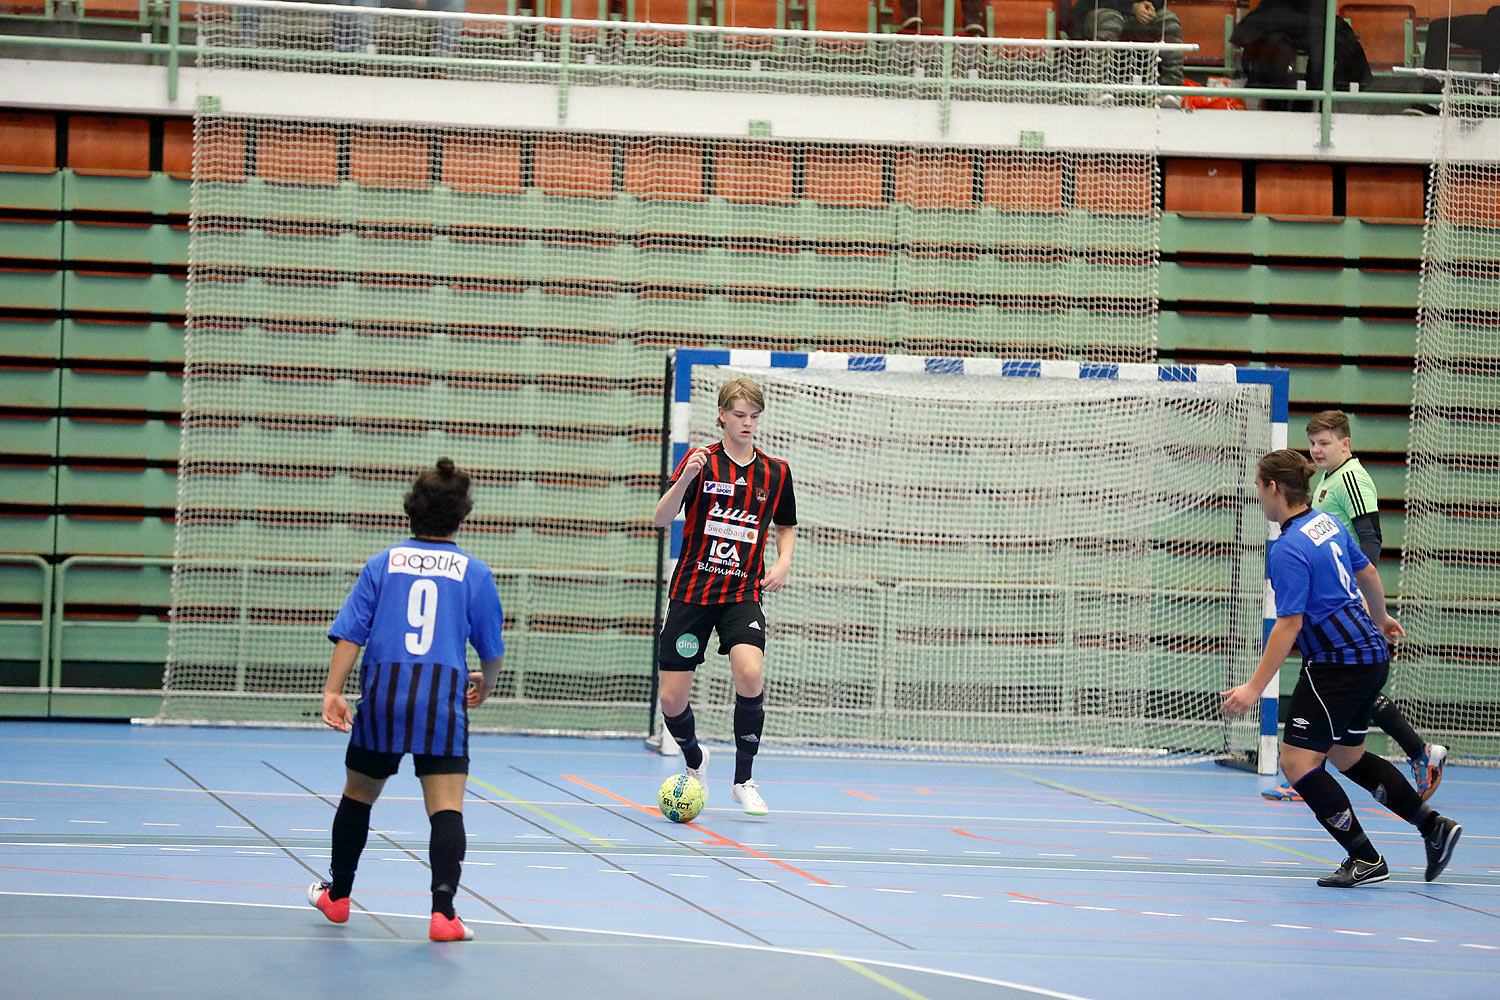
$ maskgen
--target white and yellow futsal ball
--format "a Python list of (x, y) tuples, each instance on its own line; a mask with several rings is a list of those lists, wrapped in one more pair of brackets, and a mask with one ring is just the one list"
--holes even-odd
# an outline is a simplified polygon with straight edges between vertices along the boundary
[(669, 778), (660, 786), (658, 801), (660, 810), (668, 819), (678, 823), (690, 822), (701, 814), (706, 802), (706, 790), (696, 778), (685, 774), (680, 774)]

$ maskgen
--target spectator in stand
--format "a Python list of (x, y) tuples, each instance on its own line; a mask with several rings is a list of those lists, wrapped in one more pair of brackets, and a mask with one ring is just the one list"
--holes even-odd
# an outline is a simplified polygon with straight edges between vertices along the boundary
[[(957, 0), (963, 22), (962, 33), (975, 37), (982, 37), (987, 34), (982, 0)], [(920, 15), (919, 0), (899, 0), (897, 29), (901, 34), (923, 34), (923, 22)]]
[[(1182, 25), (1176, 14), (1166, 9), (1164, 0), (1159, 4), (1153, 0), (1078, 0), (1071, 13), (1073, 27), (1069, 36), (1075, 39), (1106, 41), (1137, 41), (1183, 43)], [(1182, 86), (1184, 78), (1184, 52), (1179, 49), (1161, 52), (1157, 82), (1165, 86)], [(1162, 107), (1181, 107), (1180, 97), (1168, 96), (1161, 100)]]
[[(1307, 52), (1307, 64), (1303, 78), (1308, 89), (1322, 89), (1326, 7), (1323, 0), (1262, 0), (1236, 26), (1229, 41), (1242, 49), (1242, 63), (1248, 87), (1295, 89), (1294, 63), (1298, 52)], [(1336, 90), (1347, 90), (1352, 82), (1366, 87), (1373, 79), (1365, 51), (1348, 20), (1335, 18), (1333, 85)], [(1269, 100), (1263, 103), (1264, 110), (1307, 110), (1315, 107), (1312, 103)]]
[[(1430, 22), (1427, 32), (1423, 61), (1423, 68), (1440, 71), (1447, 70), (1452, 47), (1459, 47), (1480, 50), (1479, 72), (1489, 74), (1500, 73), (1500, 6), (1491, 6), (1485, 14), (1475, 14), (1436, 19)], [(1407, 110), (1407, 114), (1438, 114), (1439, 108), (1434, 104), (1422, 104)], [(1432, 94), (1442, 94), (1443, 82), (1438, 79), (1426, 79), (1423, 90)]]

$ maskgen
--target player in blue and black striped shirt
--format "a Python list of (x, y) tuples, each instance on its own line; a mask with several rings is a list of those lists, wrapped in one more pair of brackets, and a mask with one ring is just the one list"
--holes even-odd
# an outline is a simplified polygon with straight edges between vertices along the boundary
[[(367, 838), (371, 807), (406, 753), (411, 753), (431, 824), (432, 911), (429, 934), (432, 941), (468, 940), (473, 936), (452, 909), (467, 842), (461, 810), (468, 772), (468, 709), (482, 704), (497, 681), (503, 658), (502, 611), (491, 568), (454, 545), (454, 534), (472, 508), (469, 476), (443, 457), (420, 475), (404, 499), (413, 537), (370, 558), (327, 635), (336, 644), (324, 689), (322, 719), (331, 727), (352, 734), (346, 756), (346, 786), (333, 823), (330, 880), (310, 886), (308, 900), (335, 923), (347, 922), (355, 870)], [(357, 713), (352, 713), (342, 691), (362, 646), (365, 652), (360, 669), (361, 697)], [(466, 645), (472, 644), (482, 662), (480, 672), (466, 670)]]
[(1301, 454), (1285, 449), (1265, 455), (1258, 464), (1255, 483), (1265, 517), (1280, 524), (1281, 536), (1272, 546), (1266, 562), (1275, 598), (1277, 617), (1251, 681), (1225, 692), (1224, 711), (1232, 718), (1248, 712), (1296, 642), (1304, 663), (1291, 699), (1281, 754), (1281, 769), (1322, 825), (1350, 854), (1336, 871), (1318, 881), (1320, 886), (1348, 888), (1389, 878), (1388, 865), (1366, 836), (1344, 791), (1324, 767), (1326, 759), (1396, 815), (1419, 828), (1425, 842), (1427, 882), (1436, 878), (1446, 868), (1462, 829), (1458, 823), (1433, 811), (1394, 765), (1363, 748), (1372, 710), (1390, 669), (1387, 641), (1405, 634), (1398, 622), (1388, 614), (1379, 573), (1335, 516), (1309, 507), (1309, 482), (1316, 468)]

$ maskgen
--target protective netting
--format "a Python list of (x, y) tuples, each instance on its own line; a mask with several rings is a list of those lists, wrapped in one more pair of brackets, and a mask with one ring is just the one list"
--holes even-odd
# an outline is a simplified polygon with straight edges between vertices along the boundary
[(1494, 764), (1500, 759), (1500, 433), (1500, 227), (1500, 107), (1488, 102), (1491, 90), (1500, 81), (1455, 75), (1446, 86), (1429, 198), (1420, 290), (1399, 614), (1409, 637), (1397, 646), (1392, 689), (1417, 730), (1467, 762)]
[[(717, 390), (727, 376), (746, 374), (760, 382), (768, 398), (757, 439), (762, 450), (790, 463), (800, 525), (788, 589), (767, 597), (767, 742), (1012, 755), (1060, 753), (1166, 761), (1169, 754), (1234, 755), (1254, 749), (1259, 727), (1255, 718), (1225, 726), (1219, 692), (1248, 679), (1260, 658), (1266, 524), (1248, 484), (1270, 441), (1267, 388), (1226, 381), (1175, 382), (706, 368), (694, 368), (691, 444), (716, 441)], [(729, 732), (732, 700), (728, 668), (711, 659), (696, 680), (695, 713), (704, 732)]]
[[(567, 22), (267, 3), (203, 6), (200, 17), (200, 114), (196, 121), (189, 322), (172, 641), (163, 718), (304, 722), (314, 708), (329, 649), (322, 636), (362, 559), (402, 537), (401, 493), (417, 471), (444, 453), (476, 475), (476, 510), (459, 541), (497, 569), (507, 612), (508, 670), (476, 725), (536, 730), (646, 732), (649, 720), (661, 370), (670, 344), (1140, 361), (1154, 357), (1158, 299), (1155, 112), (1132, 82), (1155, 63), (1154, 51), (1126, 46), (1061, 49), (874, 38), (835, 46), (825, 38), (584, 26)], [(562, 102), (578, 113), (592, 101), (792, 100), (859, 99), (866, 113), (925, 120), (999, 102), (1046, 123), (1048, 142), (1078, 125), (1089, 139), (1064, 148), (945, 146), (589, 133), (452, 125), (468, 106), (515, 100), (517, 120), (537, 119), (524, 97)], [(432, 49), (458, 23), (451, 60)], [(268, 108), (317, 108), (318, 120)]]

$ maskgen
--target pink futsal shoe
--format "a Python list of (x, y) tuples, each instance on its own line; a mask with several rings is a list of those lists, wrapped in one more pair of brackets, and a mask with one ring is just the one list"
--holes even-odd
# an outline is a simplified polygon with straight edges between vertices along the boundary
[(437, 942), (446, 942), (467, 941), (473, 939), (473, 932), (456, 916), (450, 919), (437, 912), (432, 912), (431, 917), (429, 935), (430, 940)]
[(330, 883), (316, 882), (308, 887), (307, 895), (309, 903), (319, 910), (331, 922), (338, 924), (346, 923), (349, 919), (351, 899), (347, 897), (336, 901), (331, 899), (328, 891)]

